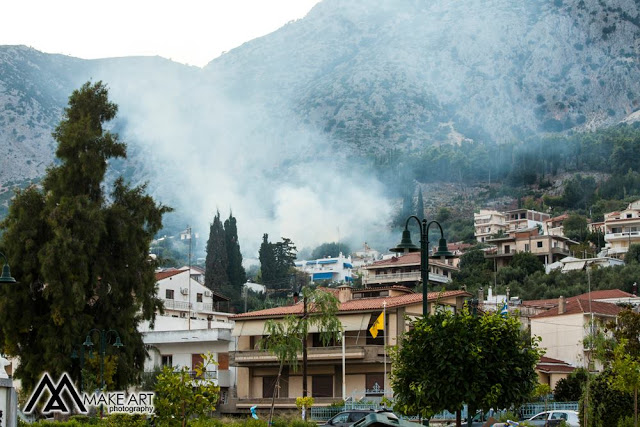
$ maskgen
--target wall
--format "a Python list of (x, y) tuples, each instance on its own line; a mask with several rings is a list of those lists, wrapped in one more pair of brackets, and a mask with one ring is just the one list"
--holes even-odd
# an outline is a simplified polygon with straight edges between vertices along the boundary
[(573, 314), (531, 319), (531, 335), (541, 337), (540, 347), (546, 349), (545, 356), (561, 360), (566, 362), (574, 366), (584, 366), (583, 347), (582, 343), (585, 331), (584, 327), (585, 323), (582, 312), (577, 314)]

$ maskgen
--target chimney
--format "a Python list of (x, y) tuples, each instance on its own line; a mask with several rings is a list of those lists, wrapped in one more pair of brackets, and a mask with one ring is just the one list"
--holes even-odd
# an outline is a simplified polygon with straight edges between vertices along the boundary
[(565, 300), (563, 296), (560, 296), (558, 300), (558, 314), (563, 314), (565, 311), (566, 306), (565, 305)]
[(484, 292), (482, 287), (481, 286), (478, 290), (478, 300), (480, 303), (484, 302)]
[(339, 292), (338, 295), (339, 302), (342, 303), (346, 302), (351, 300), (352, 298), (351, 286), (345, 283), (338, 287)]

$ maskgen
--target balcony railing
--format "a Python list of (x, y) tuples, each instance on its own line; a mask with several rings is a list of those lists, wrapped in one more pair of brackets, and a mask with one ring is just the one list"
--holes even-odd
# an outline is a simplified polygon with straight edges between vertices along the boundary
[[(363, 279), (363, 284), (377, 284), (408, 281), (421, 281), (421, 272), (416, 272), (396, 273), (390, 274), (385, 274), (371, 275)], [(440, 274), (429, 272), (429, 281), (443, 283), (448, 283), (451, 278)]]
[(176, 310), (188, 310), (191, 308), (191, 304), (187, 302), (183, 301), (178, 301), (170, 299), (163, 299), (163, 301), (165, 309)]
[[(207, 371), (203, 372), (201, 376), (198, 376), (196, 371), (189, 371), (189, 377), (193, 379), (206, 380), (215, 380), (218, 378), (217, 371)], [(142, 375), (142, 380), (151, 380), (157, 377), (161, 372), (149, 371), (145, 371)]]
[[(237, 366), (245, 364), (266, 363), (277, 363), (277, 357), (271, 353), (260, 350), (241, 350), (230, 353), (232, 364)], [(320, 360), (324, 361), (329, 360), (340, 360), (342, 357), (342, 346), (331, 346), (329, 347), (314, 347), (308, 348), (308, 353), (307, 357), (310, 362)], [(374, 345), (369, 346), (347, 346), (345, 350), (345, 359), (365, 359), (368, 355), (376, 358), (382, 346)], [(297, 359), (302, 360), (302, 354), (299, 354)]]
[(631, 232), (609, 233), (605, 234), (605, 241), (613, 240), (628, 239), (634, 240), (640, 238), (640, 231), (631, 231)]

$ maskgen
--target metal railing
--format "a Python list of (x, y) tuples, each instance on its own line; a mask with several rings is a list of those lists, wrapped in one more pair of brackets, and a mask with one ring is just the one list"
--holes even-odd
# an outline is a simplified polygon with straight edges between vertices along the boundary
[(172, 300), (170, 299), (163, 299), (164, 308), (166, 309), (179, 310), (189, 310), (191, 307), (190, 302)]
[[(418, 270), (417, 272), (398, 273), (386, 274), (370, 275), (363, 279), (364, 284), (377, 283), (397, 282), (404, 281), (419, 281), (421, 278), (421, 274)], [(448, 283), (451, 279), (448, 277), (440, 274), (429, 272), (429, 281), (432, 281), (442, 283)]]

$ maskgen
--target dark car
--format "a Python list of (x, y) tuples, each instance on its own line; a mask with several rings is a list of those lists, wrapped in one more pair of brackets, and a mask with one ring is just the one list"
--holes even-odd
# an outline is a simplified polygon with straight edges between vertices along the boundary
[(347, 427), (362, 419), (366, 416), (374, 412), (373, 410), (348, 410), (339, 413), (334, 416), (325, 423), (322, 427)]
[(392, 417), (398, 418), (388, 407), (383, 409), (357, 409), (344, 411), (337, 414), (335, 416), (328, 420), (326, 424), (321, 425), (321, 427), (348, 427), (363, 419), (368, 415), (373, 414), (381, 414), (386, 415), (391, 414)]

